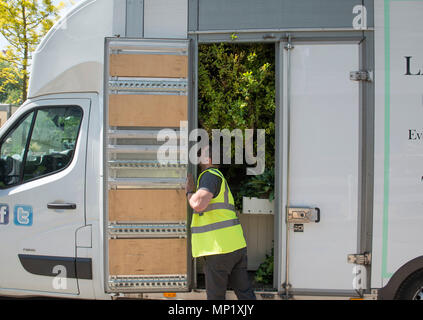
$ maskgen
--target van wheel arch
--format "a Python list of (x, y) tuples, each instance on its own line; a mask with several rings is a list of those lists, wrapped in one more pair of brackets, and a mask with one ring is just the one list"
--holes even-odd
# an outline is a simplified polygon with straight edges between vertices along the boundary
[(391, 278), (386, 286), (379, 290), (378, 297), (379, 300), (384, 300), (405, 299), (410, 293), (406, 294), (409, 290), (413, 290), (412, 285), (415, 281), (421, 281), (418, 279), (423, 279), (423, 255), (408, 262), (398, 269)]
[(423, 269), (420, 269), (408, 277), (406, 279), (401, 285), (397, 291), (395, 296), (395, 300), (422, 300), (423, 290)]

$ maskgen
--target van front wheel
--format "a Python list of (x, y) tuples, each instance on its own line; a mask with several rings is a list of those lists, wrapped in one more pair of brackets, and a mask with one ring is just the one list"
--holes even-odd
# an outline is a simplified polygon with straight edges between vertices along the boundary
[(396, 300), (423, 300), (423, 269), (413, 274), (407, 278), (399, 288), (395, 297)]

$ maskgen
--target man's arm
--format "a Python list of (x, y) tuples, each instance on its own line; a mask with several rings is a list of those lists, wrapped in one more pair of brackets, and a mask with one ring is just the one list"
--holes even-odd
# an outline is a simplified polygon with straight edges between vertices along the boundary
[(188, 201), (192, 209), (196, 212), (201, 212), (205, 210), (208, 206), (210, 202), (213, 197), (212, 193), (204, 189), (201, 189), (196, 192), (192, 194), (188, 194)]
[(196, 212), (201, 212), (205, 210), (214, 196), (211, 192), (205, 189), (201, 188), (196, 192), (194, 192), (194, 183), (192, 175), (187, 176), (186, 190), (187, 194), (188, 202), (192, 209)]

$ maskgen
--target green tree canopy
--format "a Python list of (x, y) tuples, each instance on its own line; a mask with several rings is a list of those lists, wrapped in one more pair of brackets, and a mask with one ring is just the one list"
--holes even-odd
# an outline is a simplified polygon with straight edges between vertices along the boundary
[[(229, 44), (214, 44), (200, 45), (199, 51), (199, 126), (207, 130), (211, 137), (212, 129), (227, 129), (231, 131), (235, 129), (264, 129), (266, 133), (266, 169), (267, 174), (259, 176), (261, 180), (270, 174), (275, 162), (275, 48), (273, 44), (245, 44), (231, 43)], [(242, 205), (243, 186), (248, 186), (251, 177), (246, 176), (246, 164), (240, 165), (220, 166), (229, 182), (230, 187), (234, 194), (236, 207), (240, 209)], [(234, 143), (232, 148), (234, 152)]]
[(19, 85), (21, 94), (18, 100), (11, 103), (21, 103), (26, 100), (30, 66), (32, 54), (40, 42), (42, 38), (48, 31), (59, 17), (59, 11), (64, 5), (63, 1), (57, 6), (54, 5), (52, 0), (0, 0), (0, 32), (10, 44), (5, 51), (0, 53), (0, 61), (8, 62), (8, 66), (0, 69), (0, 78), (6, 79), (0, 86), (0, 92), (4, 92), (6, 87), (10, 84)]
[[(22, 85), (21, 81), (15, 82), (9, 79), (19, 79), (19, 75), (14, 73), (14, 68), (12, 68), (10, 63), (6, 61), (0, 61), (0, 88), (2, 88), (0, 91), (0, 103), (14, 104), (21, 99), (21, 85)], [(4, 75), (12, 73), (12, 76), (7, 77)]]
[(274, 166), (275, 128), (275, 49), (273, 44), (225, 44), (202, 45), (199, 49), (199, 118), (200, 126), (208, 131), (210, 135), (212, 129), (227, 129), (231, 131), (235, 129), (264, 129), (266, 133), (266, 167)]

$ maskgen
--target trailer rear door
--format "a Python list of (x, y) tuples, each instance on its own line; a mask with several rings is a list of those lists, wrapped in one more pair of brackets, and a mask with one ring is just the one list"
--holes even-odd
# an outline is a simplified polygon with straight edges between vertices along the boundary
[[(180, 121), (188, 121), (188, 56), (189, 42), (184, 40), (132, 40), (115, 38), (106, 40), (104, 152), (104, 176), (106, 287), (108, 292), (143, 292), (184, 291), (188, 290), (188, 270), (191, 259), (187, 242), (187, 205), (184, 187), (188, 166), (180, 161)], [(166, 145), (173, 145), (168, 151), (176, 153), (178, 159), (165, 165), (158, 161), (157, 152), (163, 143), (157, 141), (157, 133), (164, 128), (175, 130), (175, 137), (167, 141)]]
[(289, 159), (285, 183), (288, 188), (287, 204), (293, 215), (298, 208), (311, 209), (302, 211), (310, 215), (312, 222), (304, 223), (300, 219), (289, 224), (288, 246), (285, 253), (288, 257), (288, 280), (294, 292), (344, 292), (353, 291), (353, 265), (347, 263), (347, 256), (358, 251), (358, 223), (360, 148), (360, 88), (359, 82), (350, 79), (350, 73), (359, 70), (359, 45), (355, 43), (316, 43), (310, 44), (294, 43), (294, 48), (285, 53), (285, 109), (287, 122), (285, 127), (289, 129), (289, 141), (284, 150)]

